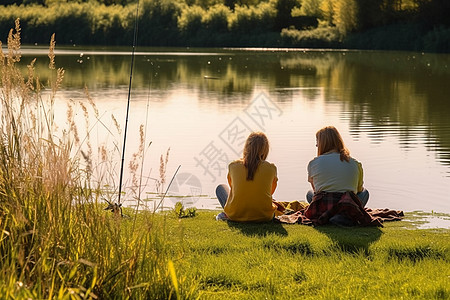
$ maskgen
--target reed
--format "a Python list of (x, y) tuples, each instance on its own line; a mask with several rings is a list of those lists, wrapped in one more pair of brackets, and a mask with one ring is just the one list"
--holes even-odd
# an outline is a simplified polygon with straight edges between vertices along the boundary
[[(14, 27), (9, 33), (6, 53), (0, 52), (1, 91), (0, 187), (0, 294), (5, 298), (57, 298), (92, 299), (119, 298), (148, 299), (189, 298), (196, 290), (177, 281), (176, 271), (168, 260), (182, 250), (166, 245), (165, 219), (147, 211), (135, 215), (136, 226), (132, 226), (130, 221), (105, 211), (102, 199), (113, 197), (101, 187), (104, 178), (111, 178), (112, 170), (108, 168), (109, 155), (119, 148), (110, 149), (100, 146), (99, 153), (101, 166), (97, 166), (92, 159), (93, 153), (89, 133), (93, 125), (88, 122), (90, 110), (99, 115), (91, 98), (89, 107), (80, 103), (85, 118), (86, 136), (81, 138), (74, 117), (74, 103), (69, 103), (67, 115), (68, 129), (61, 129), (55, 121), (55, 103), (58, 99), (57, 93), (64, 77), (64, 70), (56, 68), (54, 55), (55, 37), (51, 39), (49, 54), (49, 69), (52, 74), (48, 83), (40, 82), (38, 72), (34, 69), (35, 60), (31, 61), (26, 76), (17, 66), (21, 59), (20, 48), (20, 25), (17, 19)], [(96, 184), (92, 176), (94, 169), (98, 180)]]

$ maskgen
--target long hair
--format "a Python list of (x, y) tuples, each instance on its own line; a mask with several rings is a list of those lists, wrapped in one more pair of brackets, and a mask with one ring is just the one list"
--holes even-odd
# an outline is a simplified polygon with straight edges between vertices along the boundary
[(316, 133), (317, 147), (318, 147), (317, 152), (318, 156), (331, 151), (335, 151), (340, 153), (340, 160), (344, 162), (344, 160), (348, 162), (350, 158), (350, 153), (344, 144), (343, 140), (340, 134), (337, 129), (333, 126), (328, 126), (321, 129)]
[(265, 160), (267, 158), (269, 151), (269, 143), (268, 139), (264, 133), (260, 132), (252, 132), (248, 137), (245, 144), (243, 152), (243, 159), (244, 165), (247, 170), (247, 180), (253, 180), (256, 171), (258, 167), (260, 162)]

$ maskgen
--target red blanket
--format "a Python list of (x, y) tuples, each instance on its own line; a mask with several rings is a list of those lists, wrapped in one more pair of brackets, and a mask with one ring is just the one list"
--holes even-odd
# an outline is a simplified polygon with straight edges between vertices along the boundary
[(330, 218), (336, 215), (342, 215), (353, 221), (353, 224), (359, 226), (376, 226), (383, 227), (382, 223), (385, 221), (401, 220), (404, 215), (402, 211), (391, 210), (387, 209), (376, 209), (364, 208), (360, 200), (353, 192), (339, 193), (332, 193), (322, 192), (314, 195), (313, 200), (307, 208), (289, 215), (282, 215), (276, 218), (283, 223), (298, 223), (308, 225), (323, 225), (328, 223)]

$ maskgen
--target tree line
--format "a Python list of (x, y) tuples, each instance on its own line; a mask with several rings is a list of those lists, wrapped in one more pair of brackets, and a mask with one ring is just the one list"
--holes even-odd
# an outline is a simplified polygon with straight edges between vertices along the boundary
[[(436, 52), (450, 52), (450, 1), (446, 0), (181, 0), (140, 0), (138, 23), (139, 33), (139, 45), (144, 46), (252, 47), (312, 47), (390, 49), (407, 50), (422, 50)], [(58, 44), (99, 45), (129, 45), (132, 40), (137, 0), (5, 0), (0, 8), (0, 38), (6, 37), (16, 18), (20, 18), (22, 30), (22, 42), (26, 44), (41, 44), (47, 42), (52, 33), (56, 33)]]

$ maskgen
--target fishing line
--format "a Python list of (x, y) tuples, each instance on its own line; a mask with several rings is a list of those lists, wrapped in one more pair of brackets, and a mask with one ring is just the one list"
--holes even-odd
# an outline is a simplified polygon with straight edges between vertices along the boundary
[[(135, 218), (136, 221), (137, 212), (139, 211), (140, 203), (141, 203), (142, 183), (144, 164), (145, 158), (145, 154), (146, 152), (144, 147), (142, 150), (142, 152), (141, 167), (138, 194), (138, 201), (136, 209)], [(151, 89), (153, 73), (152, 72), (149, 81), (149, 83), (147, 99), (146, 114), (144, 130), (143, 142), (145, 148), (147, 132), (148, 120), (149, 105), (151, 93)], [(152, 143), (151, 141), (148, 146), (149, 148)]]
[(122, 154), (120, 174), (119, 185), (118, 202), (117, 206), (121, 207), (121, 196), (122, 190), (123, 174), (125, 155), (127, 132), (129, 116), (130, 101), (132, 84), (132, 80), (134, 65), (135, 51), (137, 40), (138, 26), (139, 4), (139, 0), (137, 2), (135, 21), (134, 27), (133, 40), (131, 60), (130, 74), (128, 94), (127, 102), (126, 117), (124, 130), (124, 134)]
[(168, 186), (167, 187), (165, 192), (163, 196), (158, 204), (154, 210), (155, 211), (157, 211), (163, 202), (165, 197), (166, 196), (171, 185), (179, 170), (181, 166), (182, 165), (179, 165), (174, 174), (172, 177), (172, 178)]

